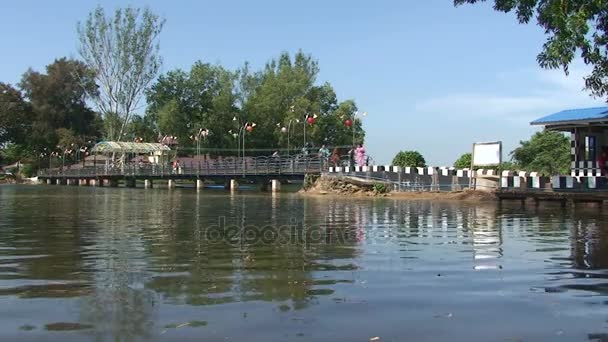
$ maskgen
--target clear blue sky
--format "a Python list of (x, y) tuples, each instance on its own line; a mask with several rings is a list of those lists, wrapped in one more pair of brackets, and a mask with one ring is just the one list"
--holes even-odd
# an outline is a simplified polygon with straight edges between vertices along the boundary
[(1, 43), (0, 82), (17, 83), (22, 73), (29, 67), (40, 70), (58, 56), (76, 57), (76, 23), (98, 4), (112, 10), (119, 5), (148, 6), (168, 20), (160, 39), (165, 71), (176, 68), (189, 68), (196, 59), (221, 64), (234, 69), (247, 60), (256, 68), (283, 51), (294, 52), (300, 49), (320, 60), (319, 82), (330, 81), (341, 99), (355, 99), (360, 109), (370, 113), (364, 120), (368, 152), (380, 163), (387, 163), (398, 150), (419, 149), (431, 165), (450, 165), (462, 153), (470, 151), (472, 142), (502, 140), (507, 153), (522, 139), (527, 139), (534, 130), (529, 124), (531, 120), (564, 108), (603, 105), (603, 101), (589, 97), (583, 90), (582, 76), (589, 70), (581, 63), (576, 63), (569, 78), (558, 71), (541, 70), (534, 60), (544, 40), (543, 30), (534, 25), (518, 25), (512, 15), (494, 12), (488, 4), (453, 7), (451, 0), (367, 1), (310, 0), (303, 2), (277, 1), (105, 1), (73, 0), (39, 1), (0, 1)]

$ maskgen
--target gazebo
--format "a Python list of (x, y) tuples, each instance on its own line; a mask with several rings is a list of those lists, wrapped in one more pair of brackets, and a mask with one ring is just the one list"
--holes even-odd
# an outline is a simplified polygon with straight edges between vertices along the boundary
[(111, 155), (117, 155), (123, 163), (128, 160), (136, 156), (142, 155), (146, 155), (148, 163), (157, 164), (161, 164), (168, 160), (168, 155), (171, 150), (167, 145), (159, 143), (120, 142), (110, 141), (104, 141), (96, 144), (91, 150), (92, 154), (95, 156), (99, 154), (108, 156)]

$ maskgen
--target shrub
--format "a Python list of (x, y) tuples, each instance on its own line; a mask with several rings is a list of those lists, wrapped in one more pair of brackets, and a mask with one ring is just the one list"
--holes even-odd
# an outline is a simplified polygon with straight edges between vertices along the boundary
[(374, 192), (379, 193), (387, 193), (390, 191), (389, 186), (385, 183), (375, 182), (377, 183), (374, 183), (372, 188)]
[(21, 169), (21, 175), (24, 177), (29, 178), (33, 176), (35, 172), (35, 169), (33, 165), (31, 164), (24, 164)]

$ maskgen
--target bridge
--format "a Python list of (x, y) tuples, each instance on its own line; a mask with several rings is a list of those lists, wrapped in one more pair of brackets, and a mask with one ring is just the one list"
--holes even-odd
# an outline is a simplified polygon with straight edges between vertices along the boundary
[(41, 170), (38, 174), (38, 179), (49, 184), (108, 186), (118, 186), (121, 181), (128, 187), (135, 187), (138, 180), (144, 180), (144, 187), (152, 187), (155, 180), (166, 180), (169, 187), (174, 187), (177, 180), (194, 181), (198, 189), (203, 188), (206, 182), (223, 182), (226, 187), (233, 190), (238, 188), (240, 182), (248, 182), (262, 184), (262, 188), (270, 184), (274, 192), (279, 189), (281, 183), (296, 180), (303, 180), (306, 174), (319, 174), (328, 168), (327, 162), (317, 156), (306, 157), (298, 154), (298, 156), (237, 157), (198, 160), (194, 159), (177, 166), (161, 163), (149, 163), (133, 162), (115, 165), (111, 164), (80, 167), (76, 166), (68, 168), (50, 169)]

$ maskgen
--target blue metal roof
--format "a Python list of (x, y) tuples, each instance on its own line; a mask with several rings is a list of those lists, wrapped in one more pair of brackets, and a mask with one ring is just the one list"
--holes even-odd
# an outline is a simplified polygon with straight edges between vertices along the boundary
[(555, 123), (566, 122), (580, 121), (595, 120), (599, 119), (608, 118), (608, 107), (596, 107), (592, 108), (572, 109), (562, 111), (543, 117), (531, 122), (532, 125), (546, 125)]

